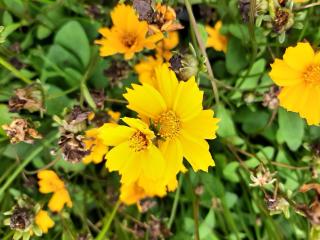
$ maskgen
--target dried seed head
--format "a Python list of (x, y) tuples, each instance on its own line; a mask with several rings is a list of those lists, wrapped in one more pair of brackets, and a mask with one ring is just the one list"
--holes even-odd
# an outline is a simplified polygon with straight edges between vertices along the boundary
[(277, 109), (279, 105), (279, 101), (277, 97), (280, 91), (280, 89), (276, 86), (272, 86), (269, 90), (269, 91), (264, 94), (263, 97), (263, 101), (262, 105), (265, 107), (267, 107), (271, 110), (273, 110)]
[[(248, 22), (249, 21), (250, 5), (250, 0), (239, 0), (238, 3), (239, 9), (242, 19), (244, 22)], [(256, 0), (256, 3), (254, 15), (256, 17), (262, 15), (266, 13), (268, 9), (268, 1), (266, 0)]]
[(181, 54), (177, 53), (173, 55), (169, 61), (170, 65), (170, 67), (176, 74), (179, 79), (179, 80), (186, 81), (191, 77), (197, 75), (200, 70), (199, 68), (200, 64), (198, 60), (194, 55), (190, 54)]
[(13, 144), (21, 142), (25, 142), (31, 144), (34, 142), (34, 139), (41, 139), (42, 137), (35, 129), (31, 128), (31, 125), (27, 120), (20, 118), (13, 120), (8, 126), (7, 124), (3, 125), (2, 126), (8, 137), (10, 138), (10, 142)]
[(105, 95), (105, 93), (103, 89), (101, 90), (92, 90), (90, 91), (90, 95), (91, 95), (98, 109), (104, 109)]
[(43, 112), (44, 110), (44, 101), (42, 89), (40, 84), (35, 83), (35, 84), (28, 85), (27, 87), (18, 89), (15, 90), (15, 95), (10, 98), (9, 101), (9, 108), (10, 112), (17, 112), (23, 109), (27, 110), (32, 113), (33, 112), (38, 111)]
[(273, 177), (275, 176), (277, 172), (272, 173), (262, 165), (260, 165), (257, 169), (255, 175), (251, 174), (250, 177), (250, 178), (252, 181), (252, 183), (248, 185), (252, 187), (264, 187), (267, 185), (269, 185), (276, 181), (277, 180)]
[(25, 208), (16, 207), (13, 212), (10, 219), (10, 228), (16, 230), (23, 230), (29, 227), (31, 224), (33, 220), (34, 216), (32, 213), (33, 212), (29, 209)]
[(77, 163), (81, 162), (84, 157), (90, 154), (90, 151), (86, 149), (84, 142), (83, 143), (84, 137), (81, 135), (77, 135), (73, 133), (69, 133), (65, 132), (60, 138), (58, 144), (60, 146), (62, 153), (64, 159), (69, 162), (73, 163)]
[(126, 78), (127, 78), (130, 70), (130, 67), (126, 61), (112, 61), (112, 62), (109, 68), (104, 71), (104, 75), (110, 79), (110, 83), (111, 87), (115, 87), (116, 86), (121, 87), (122, 85), (121, 79), (122, 80)]
[(293, 13), (288, 9), (284, 8), (278, 8), (280, 9), (276, 9), (274, 21), (273, 19), (273, 29), (276, 33), (280, 34), (286, 31), (291, 28), (294, 23)]

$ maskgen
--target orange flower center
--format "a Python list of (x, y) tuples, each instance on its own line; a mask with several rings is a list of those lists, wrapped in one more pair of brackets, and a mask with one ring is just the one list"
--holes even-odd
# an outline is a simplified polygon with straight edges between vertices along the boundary
[(135, 152), (139, 152), (144, 150), (148, 148), (149, 144), (149, 141), (146, 135), (140, 131), (137, 131), (130, 137), (129, 142), (130, 140), (130, 145), (129, 145)]
[(311, 65), (307, 68), (303, 74), (304, 81), (307, 83), (314, 84), (320, 84), (320, 64), (316, 64), (318, 65)]
[(122, 42), (127, 48), (131, 48), (136, 42), (137, 40), (137, 36), (133, 34), (127, 33), (126, 34), (122, 36)]
[(155, 126), (158, 126), (159, 128), (158, 134), (162, 137), (166, 139), (170, 139), (176, 136), (177, 136), (180, 131), (181, 127), (181, 123), (179, 119), (176, 115), (172, 110), (169, 110), (169, 111), (162, 113), (159, 117), (155, 122)]

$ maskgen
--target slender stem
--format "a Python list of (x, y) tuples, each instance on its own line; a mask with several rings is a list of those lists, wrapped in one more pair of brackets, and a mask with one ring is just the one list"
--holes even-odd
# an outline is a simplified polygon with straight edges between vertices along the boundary
[(199, 196), (193, 192), (194, 196), (193, 204), (193, 208), (194, 224), (195, 240), (200, 240), (199, 227)]
[(315, 7), (316, 6), (320, 6), (320, 1), (318, 2), (317, 2), (309, 4), (299, 7), (295, 8), (295, 10), (300, 11), (298, 10), (303, 10), (309, 8)]
[(216, 83), (217, 81), (214, 76), (210, 63), (208, 56), (206, 52), (205, 43), (204, 43), (200, 33), (199, 32), (197, 24), (195, 18), (193, 14), (192, 8), (190, 3), (189, 0), (184, 0), (185, 4), (188, 14), (190, 21), (197, 39), (201, 53), (205, 57), (207, 70), (209, 75), (213, 91), (216, 103), (217, 105), (219, 102), (219, 95), (217, 85)]
[(177, 208), (179, 201), (181, 189), (181, 187), (183, 180), (183, 174), (180, 174), (178, 183), (178, 187), (175, 194), (173, 205), (171, 211), (170, 217), (169, 219), (168, 226), (167, 224), (168, 229), (171, 229), (171, 227), (175, 218)]
[(31, 84), (32, 82), (31, 80), (27, 78), (18, 70), (7, 61), (3, 58), (0, 55), (0, 64), (8, 70), (14, 75), (18, 78), (22, 80), (24, 82), (28, 84)]
[(111, 213), (110, 216), (106, 217), (106, 220), (104, 225), (98, 236), (97, 236), (95, 240), (104, 240), (105, 238), (105, 236), (107, 232), (108, 231), (111, 224), (120, 205), (122, 201), (118, 200)]
[(40, 153), (47, 144), (49, 144), (57, 138), (57, 134), (55, 134), (49, 138), (43, 145), (40, 145), (33, 150), (24, 161), (23, 160), (20, 164), (12, 174), (8, 177), (6, 182), (1, 186), (0, 191), (0, 200), (3, 196), (5, 191), (11, 184), (15, 179), (32, 160)]

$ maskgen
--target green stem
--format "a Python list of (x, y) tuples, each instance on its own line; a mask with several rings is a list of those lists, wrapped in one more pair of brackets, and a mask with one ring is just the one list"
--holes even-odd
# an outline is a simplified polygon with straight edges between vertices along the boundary
[(217, 81), (214, 76), (206, 50), (205, 43), (204, 43), (198, 28), (195, 18), (193, 14), (192, 8), (190, 3), (189, 0), (184, 0), (185, 4), (188, 14), (190, 22), (192, 26), (197, 39), (198, 44), (201, 52), (205, 59), (207, 69), (209, 77), (210, 77), (212, 87), (216, 103), (217, 105), (219, 102), (219, 95), (217, 85), (216, 83)]
[(181, 187), (183, 180), (183, 174), (180, 174), (179, 178), (177, 191), (176, 191), (173, 204), (171, 211), (170, 217), (169, 219), (168, 226), (167, 224), (168, 229), (171, 229), (171, 227), (175, 218), (177, 208), (179, 201), (181, 189)]
[(95, 240), (104, 240), (105, 238), (105, 236), (107, 232), (108, 231), (111, 224), (120, 205), (122, 201), (118, 200), (111, 213), (110, 216), (106, 217), (106, 220), (104, 225), (98, 236), (97, 236)]
[(8, 70), (14, 75), (18, 78), (22, 80), (24, 82), (28, 84), (31, 84), (32, 82), (31, 80), (27, 78), (18, 70), (7, 61), (3, 58), (0, 55), (0, 64)]
[(29, 154), (28, 153), (28, 157), (22, 162), (21, 163), (12, 174), (8, 177), (6, 182), (1, 186), (0, 191), (0, 200), (3, 196), (5, 191), (11, 184), (15, 179), (23, 170), (43, 149), (47, 144), (49, 144), (57, 138), (57, 134), (55, 134), (49, 138), (44, 144), (37, 147)]
[(194, 196), (193, 203), (193, 210), (194, 224), (195, 240), (200, 240), (199, 227), (199, 196), (193, 192)]

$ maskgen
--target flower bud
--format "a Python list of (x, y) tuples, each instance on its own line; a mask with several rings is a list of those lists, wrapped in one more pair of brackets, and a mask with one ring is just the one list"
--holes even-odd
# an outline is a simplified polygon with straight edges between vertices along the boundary
[(183, 55), (178, 53), (173, 55), (169, 61), (170, 65), (170, 67), (176, 74), (179, 79), (179, 80), (186, 81), (191, 77), (197, 75), (199, 71), (199, 64), (198, 60), (194, 55), (190, 54), (185, 54)]

